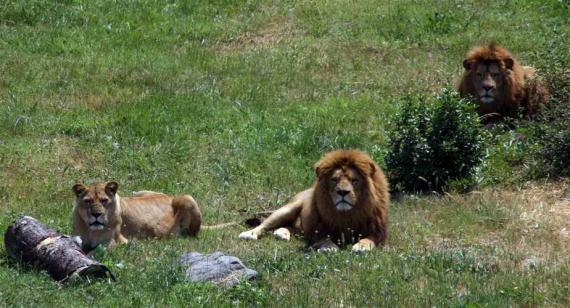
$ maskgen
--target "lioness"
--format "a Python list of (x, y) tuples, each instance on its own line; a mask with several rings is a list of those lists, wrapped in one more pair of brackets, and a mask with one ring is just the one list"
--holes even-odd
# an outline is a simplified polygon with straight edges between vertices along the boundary
[(256, 228), (241, 233), (238, 238), (248, 240), (257, 240), (264, 232), (275, 229), (274, 235), (279, 239), (290, 240), (291, 231), (302, 231), (306, 242), (319, 251), (337, 251), (340, 245), (347, 243), (355, 243), (352, 247), (352, 251), (367, 251), (378, 245), (384, 243), (387, 237), (388, 211), (389, 195), (387, 182), (381, 169), (367, 154), (354, 150), (337, 150), (326, 154), (315, 164), (316, 180), (311, 188), (296, 195), (291, 202), (274, 212)]
[(80, 183), (74, 185), (72, 189), (76, 197), (73, 212), (73, 234), (81, 238), (83, 250), (88, 251), (101, 244), (111, 247), (117, 244), (128, 242), (128, 238), (156, 238), (171, 235), (195, 235), (199, 232), (201, 223), (201, 212), (195, 200), (189, 195), (183, 195), (174, 197), (161, 193), (149, 191), (136, 192), (131, 198), (122, 198), (117, 194), (118, 184), (113, 182), (96, 182), (87, 186)]

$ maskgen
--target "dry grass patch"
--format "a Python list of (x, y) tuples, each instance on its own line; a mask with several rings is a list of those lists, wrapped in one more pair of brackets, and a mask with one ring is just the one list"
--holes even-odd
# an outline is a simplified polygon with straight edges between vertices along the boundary
[[(566, 180), (556, 182), (534, 183), (517, 190), (507, 190), (489, 189), (463, 196), (450, 195), (442, 199), (451, 199), (460, 206), (465, 206), (464, 210), (478, 213), (473, 225), (465, 228), (462, 232), (475, 228), (480, 234), (472, 238), (467, 236), (456, 238), (449, 238), (437, 233), (431, 233), (424, 238), (423, 244), (427, 250), (442, 250), (465, 249), (473, 252), (475, 257), (485, 259), (491, 257), (488, 261), (502, 268), (519, 267), (526, 269), (539, 266), (552, 267), (557, 267), (570, 261), (568, 254), (562, 252), (570, 250), (570, 238), (568, 234), (570, 218), (570, 183)], [(487, 216), (499, 216), (495, 226), (485, 221)], [(432, 221), (438, 228), (437, 223), (450, 223), (441, 221)], [(494, 205), (496, 212), (484, 212), (491, 210)], [(438, 213), (434, 213), (432, 218), (438, 217)]]
[(230, 52), (263, 49), (290, 42), (293, 38), (302, 34), (302, 32), (290, 19), (283, 17), (275, 16), (260, 29), (254, 32), (247, 32), (225, 40), (220, 41), (212, 47), (214, 51), (226, 52)]

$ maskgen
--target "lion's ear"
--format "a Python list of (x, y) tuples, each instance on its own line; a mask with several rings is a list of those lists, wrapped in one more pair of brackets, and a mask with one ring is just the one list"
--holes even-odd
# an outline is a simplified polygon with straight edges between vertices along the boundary
[(319, 178), (321, 177), (324, 170), (323, 169), (322, 162), (323, 164), (322, 160), (320, 160), (316, 162), (314, 166), (314, 169), (316, 177)]
[(512, 69), (514, 65), (514, 60), (512, 58), (508, 58), (503, 60), (504, 63), (506, 68), (510, 70), (512, 70)]
[(118, 183), (114, 181), (113, 181), (106, 183), (105, 189), (106, 193), (110, 195), (114, 195), (117, 193), (118, 189)]
[(463, 62), (463, 68), (464, 66), (465, 70), (469, 70), (471, 69), (471, 65), (472, 63), (469, 59), (465, 59)]
[(81, 183), (76, 183), (72, 188), (72, 190), (77, 197), (79, 197), (85, 193), (86, 189), (87, 189), (85, 185)]

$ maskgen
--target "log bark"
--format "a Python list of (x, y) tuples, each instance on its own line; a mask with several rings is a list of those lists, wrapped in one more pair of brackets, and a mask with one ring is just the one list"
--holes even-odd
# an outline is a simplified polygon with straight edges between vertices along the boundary
[(4, 243), (9, 256), (17, 260), (31, 265), (36, 268), (47, 271), (52, 278), (60, 282), (64, 282), (77, 277), (96, 278), (108, 278), (115, 280), (114, 276), (108, 268), (102, 264), (88, 257), (81, 249), (80, 245), (68, 236), (59, 234), (59, 233), (29, 216), (23, 216), (10, 225), (7, 230), (4, 237)]

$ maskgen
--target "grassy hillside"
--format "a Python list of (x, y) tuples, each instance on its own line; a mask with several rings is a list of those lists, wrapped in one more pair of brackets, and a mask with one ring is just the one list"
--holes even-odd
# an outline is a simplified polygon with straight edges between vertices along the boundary
[[(191, 193), (201, 206), (206, 224), (239, 220), (248, 211), (277, 208), (296, 192), (312, 184), (312, 164), (327, 150), (342, 148), (364, 149), (383, 165), (391, 117), (407, 93), (437, 93), (442, 87), (453, 86), (461, 71), (464, 53), (475, 44), (497, 41), (515, 53), (523, 64), (531, 64), (545, 72), (564, 72), (570, 62), (570, 6), (567, 1), (353, 1), (211, 1), (5, 0), (0, 5), (0, 232), (22, 213), (35, 217), (68, 234), (71, 230), (72, 186), (76, 181), (118, 180), (123, 196), (140, 189)], [(468, 195), (449, 194), (443, 197), (402, 196), (391, 204), (391, 233), (388, 248), (359, 256), (345, 250), (328, 256), (307, 251), (299, 239), (285, 244), (268, 237), (255, 243), (237, 241), (242, 227), (203, 231), (198, 238), (132, 242), (101, 257), (118, 275), (119, 281), (58, 286), (47, 276), (8, 260), (4, 248), (0, 246), (0, 305), (81, 306), (251, 305), (296, 306), (428, 305), (493, 306), (518, 305), (568, 306), (570, 290), (569, 230), (570, 182), (528, 182), (516, 172), (527, 165), (519, 159), (527, 150), (510, 146), (517, 140), (515, 132), (506, 132), (487, 160), (480, 183), (504, 185), (492, 188), (485, 185)], [(220, 250), (237, 256), (261, 273), (261, 280), (226, 291), (207, 285), (185, 283), (176, 259), (183, 251), (209, 252)]]

